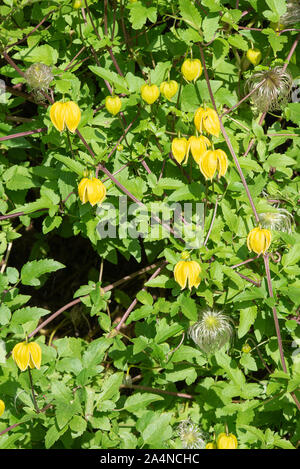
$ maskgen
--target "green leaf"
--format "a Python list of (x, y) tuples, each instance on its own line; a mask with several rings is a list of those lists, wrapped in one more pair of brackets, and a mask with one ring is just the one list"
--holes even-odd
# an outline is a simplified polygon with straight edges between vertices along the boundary
[(129, 89), (128, 84), (125, 78), (126, 77), (122, 77), (116, 73), (107, 69), (97, 66), (89, 66), (89, 69), (96, 75), (107, 81), (116, 87), (116, 92), (124, 93), (129, 94)]
[(40, 286), (41, 282), (40, 277), (47, 273), (54, 272), (65, 267), (63, 264), (52, 259), (41, 259), (43, 260), (38, 260), (26, 263), (22, 268), (21, 273), (21, 280), (24, 285), (36, 286)]
[(153, 300), (152, 295), (144, 290), (141, 290), (141, 291), (137, 293), (136, 297), (138, 301), (139, 301), (145, 305), (149, 305), (152, 306), (153, 302)]
[(186, 23), (198, 31), (200, 28), (202, 19), (200, 13), (197, 8), (196, 9), (195, 3), (190, 0), (179, 0), (179, 7), (181, 16)]
[(28, 322), (38, 320), (43, 316), (50, 314), (50, 311), (42, 308), (34, 307), (24, 307), (26, 308), (19, 309), (14, 312), (12, 316), (11, 323), (11, 325), (19, 324), (18, 325), (24, 324)]
[(42, 63), (49, 66), (56, 64), (58, 59), (58, 53), (56, 49), (47, 44), (45, 44), (40, 46), (36, 46), (32, 48), (28, 48), (22, 49), (20, 51), (13, 55), (13, 58), (19, 60), (24, 60), (25, 62), (38, 63)]
[(72, 158), (57, 154), (52, 155), (59, 161), (61, 162), (72, 171), (79, 175), (82, 178), (85, 170), (85, 167), (80, 163)]
[(238, 337), (241, 338), (246, 335), (252, 325), (253, 325), (257, 315), (257, 306), (254, 305), (247, 308), (244, 308), (240, 310), (240, 318), (238, 330)]
[(146, 408), (150, 403), (158, 401), (162, 401), (164, 398), (158, 394), (148, 393), (134, 393), (132, 396), (128, 397), (124, 405), (124, 409), (128, 411), (129, 412), (135, 413), (139, 411), (141, 409)]

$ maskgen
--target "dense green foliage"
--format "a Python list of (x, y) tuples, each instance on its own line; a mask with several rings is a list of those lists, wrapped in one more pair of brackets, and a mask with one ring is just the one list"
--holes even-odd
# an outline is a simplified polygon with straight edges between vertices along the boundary
[[(0, 420), (0, 448), (183, 448), (177, 429), (180, 422), (189, 419), (201, 428), (208, 443), (226, 428), (237, 437), (239, 448), (295, 448), (299, 439), (299, 411), (296, 406), (300, 379), (299, 329), (300, 281), (300, 236), (296, 228), (299, 222), (300, 110), (296, 86), (300, 77), (300, 48), (290, 51), (297, 36), (297, 24), (281, 28), (280, 19), (286, 10), (286, 0), (158, 0), (82, 1), (82, 8), (74, 8), (70, 0), (2, 0), (0, 8), (0, 77), (7, 88), (0, 98), (0, 138), (22, 132), (22, 137), (0, 140), (0, 214), (0, 398), (6, 405)], [(173, 137), (195, 135), (194, 112), (201, 106), (213, 107), (204, 71), (195, 83), (183, 80), (181, 65), (191, 54), (205, 65), (219, 115), (234, 106), (246, 94), (245, 82), (255, 72), (283, 65), (288, 56), (287, 69), (293, 79), (296, 91), (283, 107), (262, 116), (248, 99), (221, 118), (258, 214), (285, 209), (295, 218), (290, 232), (273, 230), (270, 254), (242, 264), (257, 255), (248, 251), (246, 236), (257, 223), (243, 183), (223, 133), (211, 140), (228, 154), (229, 166), (224, 178), (206, 181), (191, 155), (187, 164), (177, 164), (170, 154)], [(77, 187), (86, 170), (106, 183), (107, 201), (115, 207), (118, 225), (119, 198), (125, 194), (148, 208), (154, 203), (203, 203), (206, 216), (202, 243), (190, 256), (202, 266), (200, 287), (181, 290), (172, 273), (186, 245), (163, 228), (156, 236), (100, 238), (96, 229), (100, 220), (113, 218), (87, 203), (81, 204)], [(220, 311), (231, 318), (235, 333), (230, 346), (206, 356), (187, 334), (203, 308)], [(28, 336), (42, 347), (42, 368), (30, 370), (39, 413), (35, 410), (29, 372), (19, 370), (11, 355), (12, 348)], [(78, 133), (58, 132), (50, 120), (50, 103), (64, 99), (76, 102), (82, 111)], [(142, 100), (140, 89), (148, 80), (159, 87), (168, 78), (179, 83), (179, 91), (170, 101), (161, 96), (151, 106)], [(54, 79), (41, 92), (32, 90), (23, 75), (33, 63), (42, 63), (50, 67)], [(121, 113), (110, 115), (103, 104), (111, 89), (122, 99)], [(246, 60), (246, 53), (253, 46), (262, 52), (261, 63), (255, 66)], [(118, 332), (114, 328), (135, 299), (131, 312)], [(265, 267), (269, 263), (274, 298), (270, 292)], [(62, 307), (63, 311), (45, 325), (41, 323)], [(273, 313), (278, 316), (281, 339), (276, 332)], [(280, 350), (281, 342), (286, 368), (284, 372)], [(127, 275), (133, 278), (112, 286)], [(155, 263), (151, 269), (132, 274)], [(156, 277), (148, 279), (160, 267)]]

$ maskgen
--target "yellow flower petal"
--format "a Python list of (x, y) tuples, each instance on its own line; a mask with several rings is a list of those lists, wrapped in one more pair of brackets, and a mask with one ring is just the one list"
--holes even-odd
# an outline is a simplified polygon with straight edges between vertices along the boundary
[(87, 190), (87, 186), (89, 179), (87, 178), (83, 178), (80, 182), (78, 186), (78, 191), (79, 197), (82, 203), (84, 204), (87, 202), (88, 202)]
[(30, 356), (28, 345), (26, 342), (21, 342), (23, 343), (18, 343), (13, 349), (12, 354), (13, 360), (14, 360), (21, 371), (25, 371), (27, 368), (29, 364)]
[(208, 179), (212, 179), (214, 176), (217, 169), (218, 161), (216, 154), (214, 150), (208, 150), (202, 155), (200, 159), (199, 166), (200, 170), (207, 180)]
[(51, 106), (50, 111), (50, 118), (53, 124), (58, 131), (61, 132), (64, 130), (65, 126), (65, 112), (66, 108), (65, 107), (65, 103), (60, 102), (56, 102)]
[(225, 176), (228, 166), (228, 158), (226, 154), (223, 150), (219, 149), (218, 148), (215, 152), (217, 156), (218, 162), (218, 176), (220, 177)]
[(195, 261), (188, 261), (189, 265), (188, 264), (189, 276), (188, 274), (189, 289), (191, 290), (193, 286), (195, 286), (197, 289), (201, 281), (200, 275), (201, 269), (200, 265)]
[(195, 126), (198, 131), (198, 132), (202, 133), (202, 125), (203, 115), (205, 111), (204, 108), (200, 107), (201, 108), (198, 108), (195, 114), (194, 118), (194, 122)]
[(70, 132), (74, 133), (78, 126), (80, 122), (81, 118), (81, 112), (78, 106), (75, 102), (71, 101), (64, 103), (65, 105), (65, 121), (66, 125)]
[(207, 108), (203, 114), (202, 121), (203, 126), (206, 132), (215, 136), (218, 137), (220, 132), (220, 124), (218, 116), (215, 110), (213, 109)]
[(33, 342), (29, 342), (31, 343), (28, 343), (28, 346), (30, 354), (30, 359), (29, 364), (31, 368), (35, 368), (40, 369), (41, 364), (41, 360), (42, 356), (41, 348), (38, 343)]
[(181, 289), (184, 289), (186, 285), (187, 281), (188, 274), (188, 270), (186, 265), (186, 261), (180, 261), (175, 265), (174, 272), (174, 276), (176, 281), (181, 287)]

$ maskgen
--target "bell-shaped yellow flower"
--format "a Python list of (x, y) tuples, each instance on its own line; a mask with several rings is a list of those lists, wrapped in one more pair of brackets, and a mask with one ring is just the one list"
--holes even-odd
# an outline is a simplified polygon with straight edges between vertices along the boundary
[(265, 254), (265, 253), (270, 246), (271, 242), (272, 234), (271, 236), (271, 231), (267, 229), (263, 229), (259, 227), (257, 227), (252, 229), (249, 233), (247, 237), (247, 245), (249, 250), (254, 252), (260, 255), (261, 253)]
[(107, 96), (105, 100), (105, 106), (107, 110), (110, 114), (115, 115), (120, 111), (122, 104), (121, 99), (118, 97), (120, 96)]
[(246, 56), (249, 61), (250, 62), (255, 66), (256, 66), (260, 63), (262, 56), (262, 54), (260, 50), (256, 48), (254, 48), (248, 50)]
[(12, 357), (15, 362), (21, 371), (25, 371), (28, 367), (40, 369), (42, 353), (39, 344), (35, 342), (23, 342), (16, 344), (12, 351)]
[(183, 63), (181, 67), (181, 71), (184, 77), (187, 81), (194, 81), (194, 82), (201, 76), (202, 72), (202, 65), (200, 60), (198, 59), (186, 59)]
[(160, 94), (159, 88), (155, 84), (151, 85), (145, 84), (141, 87), (141, 95), (144, 101), (145, 101), (149, 104), (153, 104), (158, 98)]
[(235, 435), (230, 433), (231, 434), (222, 433), (218, 435), (217, 442), (217, 449), (237, 449), (238, 445), (238, 443), (237, 439)]
[(81, 112), (77, 104), (71, 100), (67, 102), (56, 102), (51, 106), (50, 111), (50, 117), (53, 124), (57, 130), (61, 132), (67, 127), (70, 132), (74, 133), (78, 126), (81, 119)]
[(200, 158), (199, 165), (200, 170), (206, 179), (212, 180), (214, 176), (216, 171), (218, 171), (218, 176), (219, 178), (225, 175), (228, 167), (228, 159), (226, 153), (222, 150), (219, 149), (215, 150), (209, 150), (204, 153)]
[(188, 141), (184, 138), (174, 138), (171, 145), (172, 153), (174, 157), (178, 163), (181, 163), (186, 156), (187, 155), (188, 147)]
[(5, 410), (5, 406), (4, 402), (0, 399), (0, 417), (2, 416)]
[(218, 116), (215, 110), (210, 108), (205, 109), (200, 107), (197, 110), (194, 117), (194, 122), (197, 129), (201, 134), (204, 130), (208, 133), (217, 137), (219, 136), (220, 130), (220, 124)]
[(177, 92), (178, 88), (178, 84), (176, 81), (172, 80), (168, 81), (165, 81), (161, 83), (160, 88), (160, 92), (166, 99), (171, 100), (173, 96), (174, 97)]
[(186, 161), (188, 159), (189, 151), (191, 151), (193, 157), (196, 163), (199, 164), (201, 156), (207, 151), (207, 146), (208, 148), (211, 144), (208, 138), (204, 136), (191, 136), (188, 141), (188, 148)]
[(78, 186), (78, 191), (80, 200), (83, 204), (89, 202), (93, 206), (98, 203), (101, 203), (105, 199), (106, 195), (106, 188), (104, 184), (100, 180), (96, 178), (88, 179), (90, 178), (83, 178), (80, 182)]
[(176, 281), (181, 287), (181, 290), (185, 288), (188, 280), (188, 286), (191, 291), (193, 286), (198, 287), (201, 281), (200, 275), (201, 271), (201, 268), (198, 262), (190, 260), (185, 260), (185, 259), (184, 252), (182, 256), (183, 260), (179, 261), (175, 266), (174, 271), (174, 277)]

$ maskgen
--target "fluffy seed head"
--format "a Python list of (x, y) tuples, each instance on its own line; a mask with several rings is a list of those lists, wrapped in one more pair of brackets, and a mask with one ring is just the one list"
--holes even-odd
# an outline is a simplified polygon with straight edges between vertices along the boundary
[(285, 14), (280, 17), (279, 24), (283, 25), (284, 26), (293, 25), (296, 23), (300, 22), (300, 1), (298, 0), (288, 0), (286, 4), (287, 8)]
[(177, 430), (180, 438), (182, 442), (183, 448), (188, 449), (204, 449), (205, 447), (204, 433), (200, 430), (199, 426), (193, 423), (189, 420), (185, 420), (180, 423)]
[(42, 63), (35, 63), (28, 68), (25, 73), (25, 78), (30, 88), (34, 90), (44, 90), (44, 91), (48, 89), (49, 85), (53, 79), (53, 76), (51, 71), (51, 67), (48, 66)]
[(251, 99), (252, 102), (259, 112), (265, 112), (283, 109), (289, 101), (292, 87), (292, 78), (290, 74), (280, 66), (277, 66), (268, 70), (259, 71), (253, 74), (247, 81), (245, 87), (246, 94), (252, 92)]
[(207, 354), (212, 354), (219, 350), (226, 344), (230, 342), (233, 334), (233, 329), (230, 318), (222, 313), (208, 310), (203, 312), (202, 312), (197, 322), (189, 328), (188, 335), (203, 352)]
[(258, 215), (261, 227), (270, 230), (279, 231), (284, 232), (291, 233), (294, 220), (293, 216), (286, 209), (280, 208), (276, 208), (276, 211), (272, 212), (268, 212), (262, 213)]

